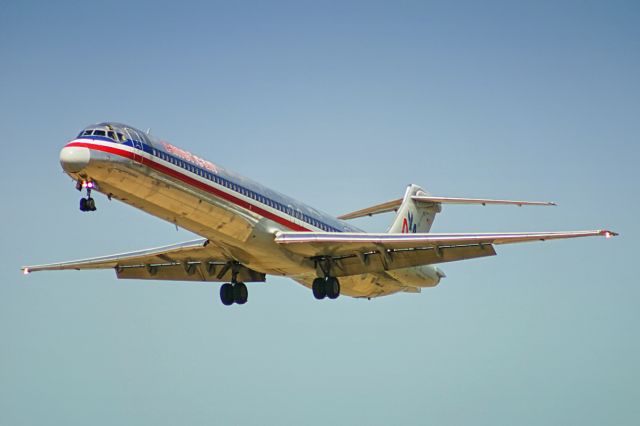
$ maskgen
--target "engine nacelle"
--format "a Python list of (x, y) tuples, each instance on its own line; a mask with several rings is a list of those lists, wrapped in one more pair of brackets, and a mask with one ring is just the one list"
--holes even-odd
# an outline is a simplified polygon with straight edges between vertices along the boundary
[(386, 271), (386, 273), (400, 282), (409, 286), (418, 287), (435, 287), (445, 275), (439, 268), (431, 265), (424, 265), (413, 267), (405, 268)]

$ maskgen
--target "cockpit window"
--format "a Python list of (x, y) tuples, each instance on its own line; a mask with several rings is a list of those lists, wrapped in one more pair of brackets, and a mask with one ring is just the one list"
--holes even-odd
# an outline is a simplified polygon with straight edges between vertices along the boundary
[(126, 127), (116, 126), (111, 123), (101, 123), (84, 129), (79, 133), (78, 137), (106, 137), (114, 141), (121, 143), (126, 143), (128, 140), (145, 143), (147, 137), (141, 132), (135, 129)]
[(140, 135), (136, 130), (130, 128), (124, 129), (133, 141), (141, 141), (143, 140)]

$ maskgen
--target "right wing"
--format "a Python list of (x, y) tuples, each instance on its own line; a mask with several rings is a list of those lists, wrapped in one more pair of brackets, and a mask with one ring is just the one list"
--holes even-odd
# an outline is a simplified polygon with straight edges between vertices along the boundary
[(310, 259), (320, 260), (324, 258), (331, 258), (336, 264), (335, 276), (340, 276), (379, 272), (422, 265), (427, 265), (496, 255), (493, 245), (593, 236), (601, 236), (610, 237), (618, 234), (604, 230), (591, 231), (507, 233), (449, 234), (437, 234), (427, 233), (405, 234), (400, 233), (390, 234), (315, 232), (279, 232), (274, 240), (290, 251)]
[(22, 271), (26, 274), (33, 272), (51, 270), (115, 269), (118, 278), (193, 281), (207, 281), (226, 282), (231, 281), (232, 269), (237, 269), (238, 273), (237, 280), (244, 282), (265, 282), (265, 275), (230, 261), (224, 253), (205, 239), (197, 240), (150, 249), (65, 262), (22, 267)]
[(381, 249), (389, 251), (409, 250), (429, 248), (438, 248), (479, 245), (505, 244), (593, 236), (604, 236), (608, 238), (617, 234), (611, 231), (603, 230), (590, 230), (588, 231), (549, 232), (499, 233), (406, 233), (351, 233), (329, 232), (281, 232), (276, 235), (276, 242), (287, 246), (290, 251), (309, 257), (314, 257), (331, 255), (336, 256), (379, 251)]

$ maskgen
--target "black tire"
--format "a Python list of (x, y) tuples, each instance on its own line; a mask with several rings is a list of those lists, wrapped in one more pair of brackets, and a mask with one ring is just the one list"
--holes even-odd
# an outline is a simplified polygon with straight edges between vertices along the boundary
[(93, 198), (88, 198), (87, 203), (86, 202), (88, 210), (93, 211), (97, 210), (96, 209), (95, 202)]
[(87, 200), (85, 198), (81, 198), (80, 201), (80, 206), (78, 207), (81, 209), (79, 210), (84, 212), (87, 211)]
[(312, 284), (312, 289), (314, 297), (319, 300), (324, 299), (326, 296), (326, 292), (325, 279), (321, 278), (315, 278)]
[(225, 306), (229, 306), (233, 304), (234, 302), (234, 290), (233, 286), (229, 283), (226, 283), (221, 286), (220, 291), (220, 297), (221, 301)]
[(340, 294), (340, 285), (338, 280), (334, 277), (328, 277), (325, 282), (326, 293), (328, 298), (331, 299), (336, 299)]
[(237, 282), (233, 287), (234, 295), (234, 300), (236, 304), (242, 305), (246, 303), (248, 299), (248, 290), (245, 284), (241, 282)]

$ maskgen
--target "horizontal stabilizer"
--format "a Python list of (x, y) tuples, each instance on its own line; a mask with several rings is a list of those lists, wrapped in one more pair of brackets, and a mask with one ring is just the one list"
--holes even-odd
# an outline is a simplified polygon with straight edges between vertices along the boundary
[[(505, 200), (499, 199), (470, 198), (448, 197), (443, 197), (431, 196), (421, 192), (410, 197), (415, 201), (424, 203), (441, 204), (475, 204), (488, 205), (486, 204), (501, 205), (534, 206), (556, 206), (555, 202), (537, 201)], [(339, 216), (338, 219), (345, 220), (394, 211), (398, 210), (402, 203), (403, 199), (399, 198), (391, 201), (386, 202), (369, 207)]]
[(428, 203), (453, 204), (479, 204), (484, 205), (488, 204), (505, 205), (514, 205), (521, 206), (525, 205), (546, 206), (556, 206), (556, 203), (552, 202), (530, 201), (506, 200), (492, 199), (470, 198), (439, 197), (422, 195), (416, 195), (411, 198), (416, 201)]
[(357, 218), (367, 216), (371, 216), (377, 214), (384, 213), (397, 210), (401, 204), (404, 199), (400, 198), (395, 200), (390, 201), (376, 205), (363, 209), (339, 216), (338, 219), (345, 220)]

